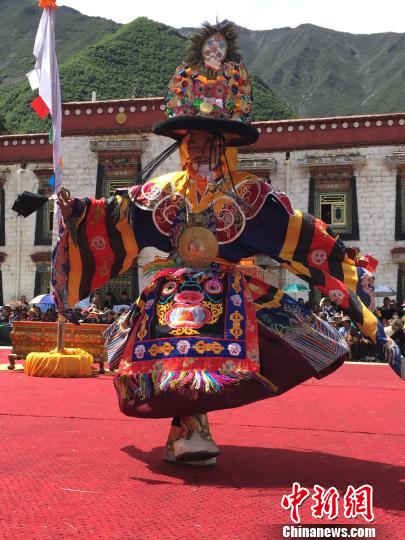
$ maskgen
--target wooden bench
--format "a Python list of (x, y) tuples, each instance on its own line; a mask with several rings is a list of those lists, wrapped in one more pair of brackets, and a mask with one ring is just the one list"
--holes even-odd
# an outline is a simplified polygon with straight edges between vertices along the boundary
[[(43, 322), (15, 321), (10, 335), (12, 346), (12, 350), (9, 356), (9, 364), (8, 369), (14, 369), (16, 360), (23, 359), (31, 352), (47, 352), (56, 348), (57, 338), (57, 322)], [(104, 340), (103, 333), (109, 325), (102, 324), (87, 324), (75, 325), (67, 322), (65, 329), (65, 347), (80, 348), (93, 355), (94, 361), (100, 364), (99, 374), (105, 373), (104, 365), (107, 361), (107, 352), (104, 346)]]

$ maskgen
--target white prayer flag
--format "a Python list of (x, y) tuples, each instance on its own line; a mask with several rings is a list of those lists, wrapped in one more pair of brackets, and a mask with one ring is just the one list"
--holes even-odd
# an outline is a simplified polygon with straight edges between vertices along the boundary
[(32, 90), (35, 90), (39, 88), (40, 81), (39, 78), (39, 74), (38, 70), (34, 68), (33, 70), (32, 70), (28, 73), (26, 75), (30, 84)]
[(36, 58), (36, 62), (34, 70), (27, 75), (31, 85), (31, 79), (34, 85), (36, 84), (34, 72), (36, 72), (39, 80), (39, 95), (49, 108), (52, 117), (53, 125), (53, 161), (55, 176), (55, 192), (60, 191), (62, 180), (62, 161), (61, 136), (62, 108), (58, 65), (57, 61), (55, 43), (55, 9), (48, 8), (44, 8), (37, 32), (33, 53)]

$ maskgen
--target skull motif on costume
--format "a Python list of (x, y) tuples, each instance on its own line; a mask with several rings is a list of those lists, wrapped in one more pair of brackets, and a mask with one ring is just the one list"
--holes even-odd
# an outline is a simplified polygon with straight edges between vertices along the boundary
[(187, 354), (189, 350), (191, 347), (190, 342), (186, 340), (179, 340), (177, 343), (176, 347), (178, 351), (182, 354)]
[(231, 355), (233, 356), (237, 356), (240, 354), (241, 350), (241, 346), (237, 343), (230, 343), (228, 346), (228, 350)]
[(92, 246), (95, 250), (100, 251), (104, 250), (106, 246), (106, 244), (105, 239), (101, 236), (96, 236), (92, 239), (91, 244)]
[(242, 304), (242, 299), (240, 295), (239, 294), (235, 294), (231, 296), (231, 300), (234, 306), (241, 306)]
[(146, 350), (145, 346), (142, 344), (136, 346), (134, 351), (137, 358), (140, 359), (144, 357)]
[(329, 290), (329, 295), (330, 299), (338, 305), (341, 305), (344, 299), (344, 292), (340, 290), (331, 290), (330, 292)]
[(321, 249), (315, 249), (310, 253), (310, 258), (314, 265), (315, 265), (319, 266), (323, 264), (327, 258), (327, 255), (325, 250)]

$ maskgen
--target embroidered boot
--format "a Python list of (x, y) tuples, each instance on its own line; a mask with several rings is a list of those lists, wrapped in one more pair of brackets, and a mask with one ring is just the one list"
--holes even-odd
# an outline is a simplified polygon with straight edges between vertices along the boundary
[(197, 466), (208, 466), (216, 464), (216, 457), (219, 453), (219, 449), (213, 441), (210, 433), (206, 414), (177, 418), (173, 419), (167, 443), (164, 452), (164, 459), (167, 461), (176, 462), (188, 465)]

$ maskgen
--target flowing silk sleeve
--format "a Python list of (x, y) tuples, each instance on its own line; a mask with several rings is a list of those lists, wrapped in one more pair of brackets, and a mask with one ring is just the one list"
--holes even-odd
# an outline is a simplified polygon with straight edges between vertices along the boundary
[(128, 196), (116, 195), (108, 199), (97, 199), (87, 198), (74, 200), (72, 216), (68, 223), (61, 225), (56, 246), (53, 253), (52, 268), (52, 282), (59, 309), (63, 310), (74, 305), (79, 301), (87, 297), (91, 291), (103, 286), (113, 277), (130, 268), (138, 255), (139, 249), (134, 230), (130, 222), (130, 213), (131, 203)]
[(256, 244), (258, 251), (279, 261), (283, 267), (319, 290), (324, 295), (328, 295), (371, 341), (383, 347), (386, 358), (399, 375), (401, 360), (399, 350), (392, 341), (388, 339), (381, 324), (373, 312), (375, 308), (374, 297), (374, 272), (378, 263), (372, 256), (360, 256), (352, 250), (347, 249), (343, 241), (322, 221), (309, 214), (293, 209), (288, 199), (284, 194), (273, 192), (268, 198), (256, 220)]

